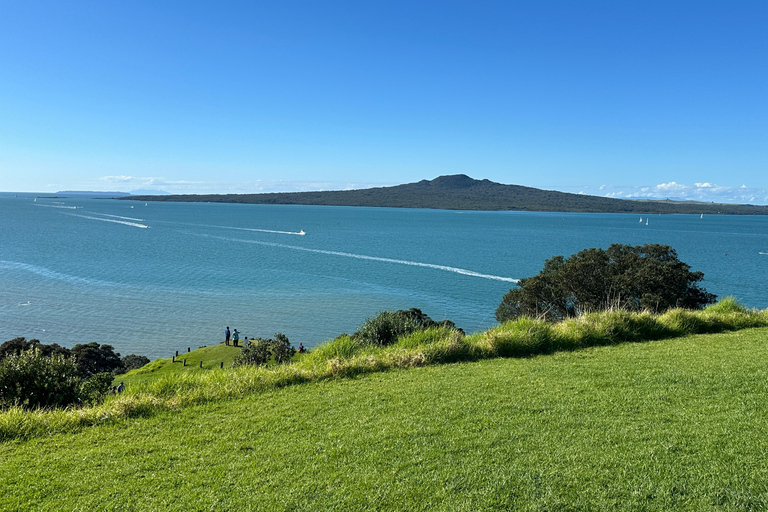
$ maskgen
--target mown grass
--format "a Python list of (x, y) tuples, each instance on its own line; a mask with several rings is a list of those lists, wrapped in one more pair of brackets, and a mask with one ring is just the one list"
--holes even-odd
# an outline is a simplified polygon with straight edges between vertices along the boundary
[[(353, 379), (327, 379), (288, 387), (276, 381), (237, 400), (206, 401), (176, 410), (149, 414), (127, 422), (111, 422), (73, 433), (61, 433), (0, 443), (0, 510), (514, 510), (750, 511), (768, 509), (768, 421), (768, 327), (644, 343), (628, 343), (522, 358), (502, 358), (360, 375)], [(403, 339), (391, 353), (451, 345), (434, 332), (418, 342)], [(369, 347), (345, 354), (347, 360), (377, 356)], [(174, 397), (177, 390), (166, 384), (160, 397)], [(246, 378), (239, 371), (231, 373), (234, 379)]]
[[(503, 324), (484, 332), (466, 336), (448, 328), (431, 329), (400, 338), (394, 345), (383, 347), (373, 346), (346, 336), (328, 342), (291, 364), (257, 368), (245, 367), (223, 371), (200, 370), (193, 364), (185, 368), (179, 364), (161, 363), (136, 371), (136, 380), (131, 382), (132, 375), (124, 377), (129, 384), (126, 392), (116, 397), (111, 396), (102, 404), (91, 408), (29, 412), (14, 408), (0, 413), (0, 440), (34, 437), (57, 432), (71, 432), (86, 426), (113, 422), (125, 417), (144, 416), (168, 410), (245, 396), (299, 383), (346, 378), (398, 368), (412, 368), (430, 365), (506, 357), (526, 357), (598, 346), (672, 338), (699, 333), (713, 333), (768, 325), (768, 310), (756, 311), (745, 309), (730, 297), (701, 311), (672, 310), (662, 315), (613, 311), (588, 314), (556, 324), (525, 318)], [(232, 348), (218, 345), (207, 349), (214, 351)]]
[[(225, 368), (230, 368), (235, 357), (241, 349), (230, 345), (221, 344), (203, 347), (187, 352), (179, 351), (179, 355), (174, 362), (173, 357), (157, 359), (138, 369), (132, 370), (116, 377), (115, 382), (123, 381), (129, 386), (152, 381), (160, 377), (181, 372), (200, 372), (200, 362), (204, 363), (202, 369), (207, 371), (221, 369), (222, 363)], [(182, 363), (186, 358), (186, 366)]]

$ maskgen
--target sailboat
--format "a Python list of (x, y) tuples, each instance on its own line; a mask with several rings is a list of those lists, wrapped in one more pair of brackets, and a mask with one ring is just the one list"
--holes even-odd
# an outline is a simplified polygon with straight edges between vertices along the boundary
[(648, 220), (649, 220), (647, 217), (645, 225), (647, 226), (648, 224)]
[(701, 218), (703, 219), (703, 212), (700, 217)]
[(642, 223), (643, 221), (642, 217), (641, 216), (639, 222)]

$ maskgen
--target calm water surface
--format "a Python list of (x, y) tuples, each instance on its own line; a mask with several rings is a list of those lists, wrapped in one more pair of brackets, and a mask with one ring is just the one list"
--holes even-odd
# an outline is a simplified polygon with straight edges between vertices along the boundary
[(768, 270), (768, 217), (730, 216), (653, 215), (640, 222), (639, 215), (491, 212), (335, 207), (142, 202), (70, 198), (63, 199), (7, 194), (0, 196), (0, 342), (19, 336), (65, 345), (93, 341), (112, 344), (122, 354), (134, 353), (167, 358), (173, 351), (220, 342), (227, 324), (250, 338), (284, 332), (292, 342), (310, 347), (344, 332), (353, 332), (362, 321), (382, 310), (418, 307), (436, 320), (451, 319), (469, 333), (495, 325), (494, 311), (514, 279), (536, 275), (550, 256), (618, 243), (660, 243), (674, 246), (682, 260), (706, 274), (705, 288), (721, 296), (732, 295), (750, 307), (768, 308), (768, 293), (764, 283)]

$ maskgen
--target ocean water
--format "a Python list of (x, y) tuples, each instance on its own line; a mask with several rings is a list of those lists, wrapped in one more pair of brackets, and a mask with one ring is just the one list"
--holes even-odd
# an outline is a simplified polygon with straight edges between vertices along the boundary
[(436, 320), (450, 319), (470, 333), (495, 325), (494, 310), (516, 279), (537, 274), (548, 257), (616, 243), (661, 243), (673, 246), (682, 260), (705, 273), (704, 287), (720, 296), (733, 295), (748, 307), (768, 308), (768, 217), (744, 216), (653, 215), (640, 221), (638, 215), (494, 212), (305, 206), (143, 202), (77, 198), (44, 198), (29, 194), (0, 194), (0, 342), (19, 336), (67, 346), (90, 341), (112, 344), (120, 354), (138, 353), (154, 358), (222, 341), (225, 326), (238, 329), (245, 337), (270, 337), (281, 331), (294, 343), (311, 347), (345, 332), (352, 333), (365, 319), (383, 310), (417, 307)]

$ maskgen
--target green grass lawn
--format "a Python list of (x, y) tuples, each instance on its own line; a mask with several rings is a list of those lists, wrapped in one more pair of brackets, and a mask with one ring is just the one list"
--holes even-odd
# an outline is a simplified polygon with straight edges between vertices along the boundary
[[(235, 355), (239, 353), (240, 347), (229, 346), (222, 344), (202, 347), (186, 352), (179, 351), (179, 355), (173, 363), (173, 357), (165, 359), (156, 359), (143, 367), (115, 377), (114, 383), (125, 382), (127, 386), (142, 383), (150, 382), (162, 376), (183, 372), (194, 372), (220, 370), (222, 362), (225, 368), (231, 368)], [(186, 358), (186, 367), (183, 363)], [(200, 365), (201, 361), (203, 365), (201, 370)]]
[(518, 359), (496, 359), (366, 374), (354, 378), (314, 382), (122, 420), (69, 433), (0, 442), (0, 510), (518, 510), (766, 510), (768, 500), (768, 327), (642, 343), (631, 343)]

